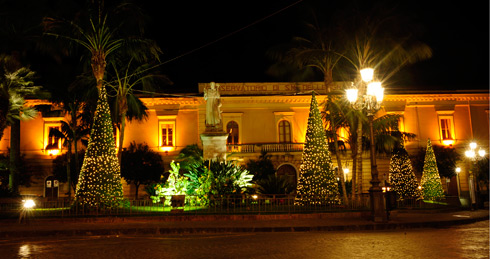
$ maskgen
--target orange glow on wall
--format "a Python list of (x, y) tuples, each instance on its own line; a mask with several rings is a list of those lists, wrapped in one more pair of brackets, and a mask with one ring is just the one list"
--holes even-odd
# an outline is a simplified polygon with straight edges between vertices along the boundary
[(449, 146), (453, 145), (455, 141), (453, 140), (443, 140), (442, 143), (447, 146)]
[(172, 146), (162, 146), (161, 145), (160, 150), (164, 152), (169, 152), (174, 150), (176, 148)]
[(46, 150), (47, 154), (51, 156), (55, 156), (60, 154), (61, 152), (61, 150), (59, 149), (48, 149), (50, 150)]

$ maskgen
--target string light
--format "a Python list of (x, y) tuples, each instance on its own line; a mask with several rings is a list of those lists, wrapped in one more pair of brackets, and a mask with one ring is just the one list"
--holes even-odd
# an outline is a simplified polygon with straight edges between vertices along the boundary
[(440, 197), (443, 197), (444, 193), (441, 180), (439, 174), (437, 166), (436, 158), (432, 147), (430, 139), (428, 139), (427, 144), (427, 148), (424, 163), (423, 172), (421, 180), (421, 184), (424, 197), (424, 199), (433, 200)]
[(419, 185), (417, 179), (413, 170), (410, 158), (405, 148), (401, 147), (394, 150), (390, 159), (389, 177), (389, 181), (393, 189), (396, 193), (399, 200), (402, 200), (408, 198), (417, 198), (421, 197), (421, 193), (418, 187)]
[(120, 168), (117, 157), (115, 143), (113, 133), (109, 107), (107, 100), (106, 90), (103, 86), (100, 92), (88, 145), (79, 178), (76, 190), (75, 199), (76, 203), (83, 206), (94, 207), (111, 208), (119, 206), (122, 201), (123, 193), (120, 172)]
[(325, 132), (315, 96), (313, 92), (310, 108), (304, 150), (302, 156), (302, 161), (297, 188), (297, 197), (294, 205), (332, 204), (338, 204), (340, 201), (336, 178), (334, 172)]

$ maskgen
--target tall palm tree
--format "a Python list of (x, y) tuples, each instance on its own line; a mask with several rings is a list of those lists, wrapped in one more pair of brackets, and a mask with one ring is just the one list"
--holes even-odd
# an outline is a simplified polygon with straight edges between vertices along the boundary
[(341, 93), (337, 91), (329, 93), (326, 101), (324, 104), (324, 108), (323, 119), (325, 120), (327, 127), (327, 132), (333, 141), (335, 153), (338, 167), (339, 177), (341, 179), (341, 183), (343, 192), (343, 196), (344, 204), (348, 204), (347, 192), (346, 191), (345, 181), (341, 159), (341, 154), (339, 149), (337, 132), (339, 129), (348, 127), (345, 114), (346, 112), (346, 104), (342, 97)]
[(20, 121), (32, 119), (37, 115), (37, 111), (33, 108), (25, 105), (24, 97), (28, 95), (36, 93), (41, 87), (35, 86), (33, 82), (35, 73), (26, 67), (22, 67), (20, 63), (14, 58), (10, 56), (2, 55), (0, 57), (0, 140), (3, 135), (4, 129), (10, 125), (10, 164), (9, 187), (12, 191), (17, 192), (17, 185), (16, 181), (20, 160)]
[(123, 144), (124, 140), (126, 120), (131, 121), (135, 119), (139, 121), (147, 118), (147, 108), (135, 94), (136, 88), (141, 85), (143, 92), (154, 91), (158, 88), (158, 83), (171, 84), (170, 80), (164, 75), (159, 74), (156, 70), (152, 68), (150, 64), (134, 65), (134, 59), (132, 58), (127, 62), (120, 62), (122, 61), (112, 63), (113, 80), (107, 83), (114, 91), (109, 91), (108, 96), (113, 97), (112, 114), (113, 122), (119, 131), (118, 156), (119, 162), (121, 162)]
[[(136, 6), (129, 3), (121, 3), (111, 7), (106, 7), (104, 0), (94, 1), (88, 10), (93, 12), (88, 14), (88, 22), (77, 18), (86, 17), (78, 13), (75, 20), (66, 20), (61, 18), (45, 17), (43, 23), (45, 30), (45, 34), (64, 39), (77, 44), (88, 50), (90, 57), (90, 64), (97, 87), (100, 90), (104, 83), (104, 77), (109, 56), (122, 55), (127, 55), (141, 62), (145, 62), (151, 59), (159, 59), (161, 51), (155, 41), (142, 37), (142, 32), (139, 31), (131, 35), (123, 36), (124, 33), (133, 32), (122, 28), (130, 22), (135, 22), (128, 17), (143, 17), (139, 15), (132, 14), (142, 11)], [(141, 30), (140, 22), (138, 19), (138, 26), (132, 26)], [(125, 16), (123, 15), (128, 13), (132, 15)], [(107, 12), (111, 10), (111, 15)], [(109, 20), (109, 18), (114, 18), (114, 20)], [(115, 24), (108, 24), (112, 22)]]
[(339, 48), (338, 43), (335, 39), (336, 31), (328, 27), (321, 26), (315, 18), (315, 23), (305, 23), (307, 33), (305, 37), (294, 37), (290, 43), (274, 47), (268, 51), (268, 55), (277, 62), (269, 68), (268, 73), (278, 77), (284, 76), (284, 74), (292, 72), (292, 76), (293, 80), (305, 80), (305, 78), (311, 77), (318, 73), (322, 75), (324, 83), (328, 92), (330, 92), (330, 88), (333, 81), (333, 70), (342, 57), (337, 52)]
[[(338, 39), (344, 43), (344, 49), (340, 51), (342, 58), (337, 67), (341, 73), (338, 76), (358, 83), (362, 82), (359, 71), (364, 68), (371, 67), (377, 71), (377, 79), (385, 84), (404, 66), (431, 57), (433, 50), (427, 45), (416, 40), (415, 35), (405, 33), (408, 31), (417, 31), (404, 29), (410, 23), (402, 19), (392, 9), (387, 13), (382, 9), (374, 9), (364, 13), (355, 13), (349, 17), (348, 15), (342, 14), (338, 27), (343, 28), (343, 37)], [(360, 170), (362, 166), (362, 152), (363, 120), (361, 116), (357, 121), (356, 145), (357, 149), (355, 161), (357, 162), (356, 170)], [(366, 91), (362, 83), (357, 86), (360, 88), (359, 94), (363, 95)]]

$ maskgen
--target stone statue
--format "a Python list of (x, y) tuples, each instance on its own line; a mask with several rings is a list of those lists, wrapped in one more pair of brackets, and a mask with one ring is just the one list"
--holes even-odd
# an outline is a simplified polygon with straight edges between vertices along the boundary
[(220, 129), (221, 123), (221, 109), (220, 111), (221, 104), (220, 95), (218, 90), (219, 84), (215, 84), (215, 82), (210, 82), (210, 88), (204, 89), (204, 98), (206, 101), (206, 127), (216, 128)]

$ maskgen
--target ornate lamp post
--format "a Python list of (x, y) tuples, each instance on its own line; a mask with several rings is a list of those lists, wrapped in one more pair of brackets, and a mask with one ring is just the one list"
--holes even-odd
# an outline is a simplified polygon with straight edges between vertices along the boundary
[(380, 82), (373, 81), (374, 69), (370, 68), (365, 68), (360, 71), (362, 80), (359, 85), (359, 89), (347, 89), (346, 92), (347, 98), (355, 110), (366, 110), (369, 121), (370, 139), (370, 149), (371, 171), (372, 178), (370, 182), (371, 186), (369, 190), (370, 194), (372, 217), (375, 222), (386, 222), (387, 220), (386, 203), (378, 177), (378, 173), (376, 161), (375, 146), (374, 140), (373, 123), (374, 114), (380, 109), (384, 94), (384, 90)]
[(478, 197), (476, 195), (476, 190), (477, 180), (475, 176), (473, 171), (474, 167), (474, 165), (479, 159), (484, 157), (486, 154), (485, 150), (480, 148), (478, 152), (478, 156), (475, 151), (477, 147), (477, 143), (472, 141), (469, 145), (469, 149), (465, 151), (465, 156), (469, 159), (470, 163), (469, 172), (469, 187), (471, 203), (471, 209), (475, 209), (479, 206), (477, 206), (477, 201)]

